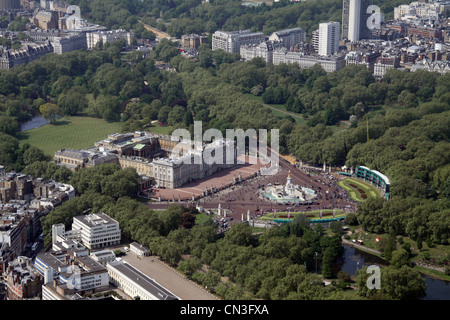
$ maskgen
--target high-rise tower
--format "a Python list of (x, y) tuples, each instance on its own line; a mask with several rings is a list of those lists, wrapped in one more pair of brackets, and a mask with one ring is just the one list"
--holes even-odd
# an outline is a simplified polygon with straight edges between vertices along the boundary
[(339, 50), (339, 42), (340, 26), (339, 22), (329, 22), (325, 23), (319, 23), (319, 37), (318, 54), (322, 56), (327, 56), (333, 54)]
[(0, 11), (7, 11), (20, 9), (20, 0), (0, 0)]
[(371, 30), (367, 26), (367, 21), (371, 14), (372, 13), (367, 13), (367, 8), (373, 4), (373, 0), (343, 0), (342, 21), (342, 39), (347, 39), (350, 41), (354, 42), (358, 41), (362, 39), (370, 38), (371, 34)]

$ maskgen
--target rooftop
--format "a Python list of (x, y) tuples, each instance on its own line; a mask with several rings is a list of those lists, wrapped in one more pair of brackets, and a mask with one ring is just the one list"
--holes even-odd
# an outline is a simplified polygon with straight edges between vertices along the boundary
[(90, 227), (96, 227), (94, 226), (113, 224), (117, 224), (118, 222), (107, 215), (103, 213), (93, 213), (95, 214), (83, 215), (77, 216), (72, 219), (77, 220), (86, 225)]
[(137, 285), (149, 292), (160, 300), (178, 300), (179, 298), (169, 291), (157, 283), (155, 280), (150, 278), (132, 266), (125, 262), (121, 261), (115, 261), (108, 264), (108, 268), (116, 269), (119, 272), (123, 274), (133, 281)]

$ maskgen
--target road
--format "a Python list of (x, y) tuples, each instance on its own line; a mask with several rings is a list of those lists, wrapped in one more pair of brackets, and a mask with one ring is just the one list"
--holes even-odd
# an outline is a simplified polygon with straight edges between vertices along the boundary
[(155, 33), (158, 38), (166, 38), (170, 39), (172, 38), (169, 34), (159, 30), (146, 24), (143, 24), (145, 29), (154, 33)]
[(181, 299), (184, 300), (217, 300), (217, 298), (195, 283), (187, 279), (182, 275), (159, 260), (159, 258), (155, 256), (143, 257), (139, 257), (131, 251), (121, 258), (154, 280)]

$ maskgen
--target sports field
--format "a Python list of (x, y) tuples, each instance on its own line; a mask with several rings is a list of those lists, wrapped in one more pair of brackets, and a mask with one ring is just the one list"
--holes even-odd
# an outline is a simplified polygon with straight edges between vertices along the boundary
[(352, 200), (359, 201), (364, 201), (370, 198), (376, 198), (381, 197), (380, 190), (375, 187), (360, 180), (352, 178), (347, 178), (340, 181), (339, 180), (338, 185), (346, 190)]
[(45, 154), (53, 156), (55, 152), (61, 149), (78, 149), (92, 147), (96, 141), (106, 139), (109, 134), (113, 133), (120, 132), (122, 124), (121, 122), (108, 122), (102, 119), (80, 116), (59, 118), (54, 124), (48, 124), (41, 127), (21, 132), (17, 135), (21, 144), (28, 143), (43, 150)]

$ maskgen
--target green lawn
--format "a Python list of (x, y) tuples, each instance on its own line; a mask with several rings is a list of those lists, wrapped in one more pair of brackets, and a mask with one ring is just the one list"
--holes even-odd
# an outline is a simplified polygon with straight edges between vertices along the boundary
[(284, 112), (288, 112), (291, 117), (296, 121), (296, 124), (306, 124), (307, 120), (303, 119), (303, 116), (294, 112), (287, 111), (285, 105), (283, 104), (264, 104), (264, 103), (261, 96), (256, 96), (252, 94), (246, 94), (246, 95), (249, 99), (257, 101), (262, 103), (266, 106), (270, 108), (272, 112), (276, 117), (281, 118), (282, 118), (288, 115)]
[[(370, 198), (374, 198), (381, 197), (381, 194), (379, 189), (360, 180), (352, 178), (347, 178), (340, 181), (337, 184), (346, 190), (352, 200), (359, 201), (363, 201)], [(358, 189), (362, 189), (367, 197), (364, 199)], [(356, 186), (357, 188), (353, 187), (352, 185)]]
[(153, 125), (145, 127), (144, 130), (147, 131), (165, 135), (169, 135), (172, 133), (173, 127), (171, 126), (162, 126), (155, 124), (157, 125)]
[(48, 124), (38, 128), (19, 133), (18, 137), (21, 144), (28, 143), (41, 149), (47, 154), (53, 156), (55, 152), (61, 149), (79, 149), (92, 147), (96, 141), (106, 139), (110, 133), (120, 132), (122, 122), (108, 122), (102, 119), (80, 116), (59, 118), (54, 124)]

